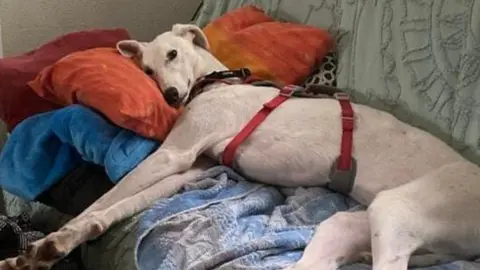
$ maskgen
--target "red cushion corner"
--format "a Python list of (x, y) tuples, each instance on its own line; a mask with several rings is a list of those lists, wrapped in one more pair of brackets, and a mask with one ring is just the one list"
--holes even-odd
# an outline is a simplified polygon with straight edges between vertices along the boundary
[(33, 115), (59, 108), (60, 106), (37, 95), (29, 86), (28, 82), (35, 79), (38, 73), (44, 68), (54, 63), (63, 57), (71, 53), (99, 47), (115, 47), (118, 41), (131, 38), (125, 29), (117, 28), (115, 29), (96, 29), (84, 31), (72, 32), (56, 38), (41, 46), (24, 54), (0, 59), (0, 117), (6, 124), (9, 131), (13, 130), (16, 125), (25, 119)]

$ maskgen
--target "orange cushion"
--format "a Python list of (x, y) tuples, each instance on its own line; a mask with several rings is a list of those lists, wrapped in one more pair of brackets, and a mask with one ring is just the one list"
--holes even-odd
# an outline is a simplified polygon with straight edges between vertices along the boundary
[(270, 80), (285, 84), (299, 84), (310, 74), (313, 68), (333, 47), (333, 39), (327, 31), (319, 28), (299, 24), (279, 22), (268, 16), (260, 9), (248, 5), (225, 14), (213, 21), (203, 29), (211, 46), (211, 52), (225, 65), (230, 69), (249, 68), (255, 76), (265, 80)]
[(102, 113), (116, 125), (135, 132), (145, 137), (163, 140), (171, 129), (180, 112), (167, 104), (164, 100), (162, 95), (155, 82), (147, 76), (137, 67), (133, 61), (122, 56), (114, 48), (98, 48), (79, 52), (73, 53), (61, 59), (54, 64), (43, 69), (35, 79), (29, 83), (37, 94), (48, 100), (64, 106), (71, 104), (78, 103), (88, 106)]

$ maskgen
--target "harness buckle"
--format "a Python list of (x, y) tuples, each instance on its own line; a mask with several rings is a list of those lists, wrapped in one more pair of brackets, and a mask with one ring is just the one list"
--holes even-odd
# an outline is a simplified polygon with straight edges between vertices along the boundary
[(247, 78), (251, 76), (251, 71), (247, 68), (242, 68), (240, 69), (241, 77), (242, 78)]
[(329, 176), (330, 181), (328, 185), (328, 188), (334, 191), (338, 192), (342, 194), (347, 195), (352, 191), (355, 180), (357, 169), (357, 164), (356, 160), (352, 156), (351, 161), (351, 165), (349, 170), (339, 170), (337, 167), (339, 162), (339, 158), (336, 159), (331, 168)]
[(338, 92), (333, 94), (333, 97), (338, 100), (350, 100), (350, 96), (346, 93), (342, 92)]
[(279, 95), (289, 98), (292, 97), (292, 96), (295, 92), (300, 91), (303, 89), (301, 86), (293, 85), (286, 85), (281, 88), (280, 87), (280, 91)]

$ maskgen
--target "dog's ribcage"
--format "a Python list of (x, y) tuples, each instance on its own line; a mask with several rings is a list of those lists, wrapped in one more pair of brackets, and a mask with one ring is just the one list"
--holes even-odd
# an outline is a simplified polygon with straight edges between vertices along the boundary
[[(340, 107), (337, 100), (330, 99), (292, 98), (277, 108), (237, 150), (235, 160), (235, 169), (250, 178), (266, 183), (287, 186), (301, 186), (324, 185), (328, 179), (330, 168), (340, 151), (341, 129)], [(361, 202), (368, 204), (379, 191), (404, 184), (446, 164), (461, 159), (457, 154), (442, 142), (423, 131), (404, 124), (389, 114), (365, 106), (353, 104), (356, 115), (356, 126), (354, 134), (354, 155), (358, 162), (358, 170), (352, 196)], [(169, 148), (179, 144), (192, 145), (192, 149), (219, 160), (226, 145), (253, 116), (261, 109), (263, 104), (277, 95), (278, 89), (267, 87), (257, 87), (246, 85), (232, 85), (213, 89), (196, 97), (188, 106), (162, 147)], [(437, 157), (437, 152), (450, 154)]]

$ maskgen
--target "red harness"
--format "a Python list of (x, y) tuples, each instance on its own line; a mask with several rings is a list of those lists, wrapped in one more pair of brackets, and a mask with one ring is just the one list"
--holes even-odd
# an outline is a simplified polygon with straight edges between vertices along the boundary
[(242, 142), (245, 141), (268, 116), (271, 112), (291, 97), (295, 90), (296, 86), (288, 85), (282, 88), (281, 88), (278, 95), (268, 102), (263, 104), (263, 107), (246, 125), (229, 143), (226, 147), (223, 153), (222, 160), (223, 165), (230, 167), (234, 166), (233, 165), (233, 160), (235, 156), (236, 151)]
[[(334, 98), (338, 100), (341, 108), (342, 130), (340, 153), (339, 157), (333, 165), (330, 174), (330, 180), (329, 187), (334, 190), (343, 193), (349, 193), (353, 185), (356, 172), (356, 162), (352, 155), (354, 123), (355, 115), (350, 100), (349, 95), (345, 93), (335, 93)], [(279, 89), (279, 94), (269, 101), (263, 104), (263, 108), (251, 119), (229, 143), (226, 147), (223, 153), (222, 160), (223, 165), (227, 166), (232, 168), (235, 155), (238, 148), (260, 125), (268, 116), (269, 114), (292, 96), (295, 92), (303, 89), (302, 87), (291, 85), (287, 85)], [(210, 78), (210, 80), (223, 81), (222, 78)], [(246, 78), (244, 82), (251, 81)]]

